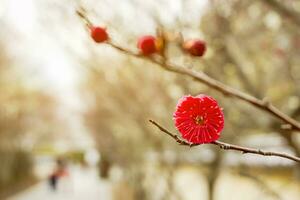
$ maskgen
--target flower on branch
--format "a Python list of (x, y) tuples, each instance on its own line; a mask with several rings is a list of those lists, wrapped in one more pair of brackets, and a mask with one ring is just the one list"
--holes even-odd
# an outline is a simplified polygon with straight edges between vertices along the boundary
[(215, 99), (209, 96), (201, 94), (195, 97), (191, 96), (183, 96), (179, 101), (177, 105), (176, 110), (173, 115), (176, 127), (181, 134), (183, 138), (190, 142), (194, 144), (199, 144), (210, 143), (217, 140), (220, 136), (221, 131), (223, 130), (224, 124), (224, 116), (222, 110)]

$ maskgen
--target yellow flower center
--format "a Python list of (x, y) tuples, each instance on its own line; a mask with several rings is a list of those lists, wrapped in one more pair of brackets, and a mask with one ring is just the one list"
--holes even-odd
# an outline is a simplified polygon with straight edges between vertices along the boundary
[(199, 125), (203, 125), (204, 124), (204, 120), (202, 116), (196, 116), (195, 120), (194, 118), (196, 124)]

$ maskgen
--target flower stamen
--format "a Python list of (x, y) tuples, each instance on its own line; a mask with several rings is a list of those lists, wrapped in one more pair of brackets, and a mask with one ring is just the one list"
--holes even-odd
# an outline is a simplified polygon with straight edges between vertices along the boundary
[(204, 120), (203, 117), (198, 115), (197, 117), (196, 115), (196, 118), (194, 120), (197, 125), (203, 125), (204, 124)]

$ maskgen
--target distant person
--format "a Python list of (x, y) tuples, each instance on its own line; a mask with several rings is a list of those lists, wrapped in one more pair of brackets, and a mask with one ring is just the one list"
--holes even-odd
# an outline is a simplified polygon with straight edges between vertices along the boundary
[(58, 182), (60, 178), (65, 177), (69, 175), (67, 168), (66, 163), (63, 159), (57, 159), (56, 162), (56, 167), (53, 172), (49, 177), (49, 184), (53, 191), (57, 190), (57, 188)]
[(58, 178), (56, 174), (54, 173), (52, 173), (49, 177), (49, 183), (52, 190), (56, 190), (57, 188), (57, 180)]

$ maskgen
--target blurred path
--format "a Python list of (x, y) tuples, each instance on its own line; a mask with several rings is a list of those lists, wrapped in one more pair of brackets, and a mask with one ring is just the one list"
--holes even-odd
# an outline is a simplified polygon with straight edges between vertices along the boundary
[(44, 181), (8, 199), (9, 200), (111, 200), (111, 186), (109, 182), (105, 180), (101, 180), (96, 172), (96, 169), (92, 169), (90, 168), (86, 169), (76, 166), (72, 166), (70, 169), (70, 178), (65, 178), (59, 182), (57, 191), (52, 191), (49, 186), (47, 180)]

